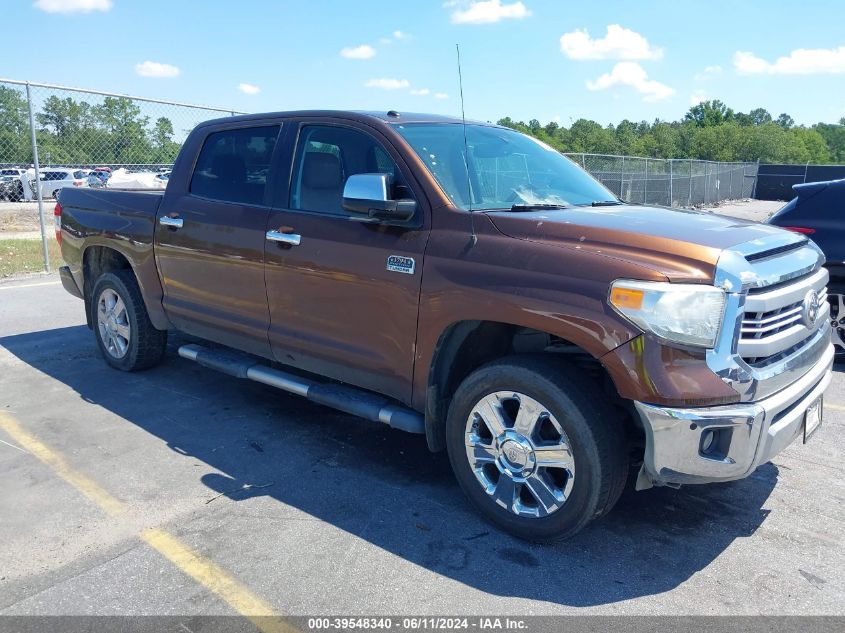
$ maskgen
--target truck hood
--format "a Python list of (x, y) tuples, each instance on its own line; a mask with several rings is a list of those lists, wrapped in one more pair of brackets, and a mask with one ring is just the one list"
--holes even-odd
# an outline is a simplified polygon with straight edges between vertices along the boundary
[(712, 283), (716, 263), (722, 251), (731, 247), (783, 231), (775, 227), (705, 212), (627, 205), (602, 207), (583, 207), (525, 212), (496, 211), (485, 213), (501, 233), (514, 238), (588, 251), (626, 260), (651, 269), (676, 282)]

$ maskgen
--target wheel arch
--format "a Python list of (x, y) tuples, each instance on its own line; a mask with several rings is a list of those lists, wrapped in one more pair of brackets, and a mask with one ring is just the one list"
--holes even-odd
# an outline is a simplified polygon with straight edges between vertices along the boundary
[(426, 437), (430, 451), (442, 451), (446, 446), (446, 420), (452, 396), (460, 383), (473, 371), (484, 364), (512, 354), (547, 354), (557, 356), (562, 363), (572, 363), (584, 368), (598, 381), (612, 399), (622, 402), (608, 373), (599, 359), (583, 348), (556, 334), (505, 322), (477, 320), (465, 320), (451, 324), (441, 333), (434, 351), (427, 378), (425, 405)]
[(83, 294), (87, 324), (89, 328), (93, 328), (93, 314), (92, 310), (93, 300), (92, 293), (97, 280), (101, 275), (116, 270), (130, 270), (133, 274), (141, 289), (141, 295), (151, 321), (158, 330), (167, 330), (170, 326), (164, 314), (160, 304), (156, 305), (150, 299), (142, 279), (132, 262), (129, 256), (112, 246), (99, 244), (93, 244), (86, 247), (82, 252)]

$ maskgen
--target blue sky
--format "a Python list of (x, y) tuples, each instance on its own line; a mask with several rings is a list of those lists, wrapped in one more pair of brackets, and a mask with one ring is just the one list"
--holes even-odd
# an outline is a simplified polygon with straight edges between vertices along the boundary
[(555, 120), (565, 125), (583, 116), (604, 123), (632, 120), (677, 119), (699, 98), (718, 98), (739, 111), (763, 106), (774, 115), (787, 111), (798, 123), (835, 122), (845, 115), (845, 2), (838, 0), (779, 1), (657, 0), (587, 2), (571, 0), (369, 0), (349, 1), (191, 0), (5, 0), (1, 76), (232, 108), (249, 112), (310, 108), (339, 108), (460, 113), (454, 44), (461, 43), (467, 118), (489, 120), (501, 118)]

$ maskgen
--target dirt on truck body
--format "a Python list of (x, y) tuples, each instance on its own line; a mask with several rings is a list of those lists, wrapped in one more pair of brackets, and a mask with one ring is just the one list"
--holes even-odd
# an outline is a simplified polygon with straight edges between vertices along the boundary
[(709, 214), (624, 204), (572, 162), (541, 142), (507, 128), (428, 115), (310, 111), (232, 117), (199, 124), (185, 142), (164, 193), (79, 189), (60, 192), (56, 229), (67, 265), (60, 273), (67, 291), (81, 298), (105, 362), (125, 372), (150, 368), (163, 358), (168, 330), (179, 330), (206, 342), (181, 346), (180, 356), (243, 379), (254, 380), (395, 428), (424, 435), (432, 451), (447, 450), (457, 479), (469, 500), (493, 523), (523, 539), (546, 540), (568, 537), (613, 507), (631, 472), (638, 488), (723, 481), (745, 477), (795, 439), (809, 437), (821, 422), (821, 396), (829, 382), (833, 356), (825, 297), (828, 274), (821, 251), (805, 236), (773, 227)]

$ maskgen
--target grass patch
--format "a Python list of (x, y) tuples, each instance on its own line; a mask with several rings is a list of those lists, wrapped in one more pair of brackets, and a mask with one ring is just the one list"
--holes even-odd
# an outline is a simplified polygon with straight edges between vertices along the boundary
[[(42, 243), (40, 239), (5, 239), (0, 241), (0, 278), (8, 277), (14, 274), (39, 272), (44, 270)], [(53, 271), (63, 264), (60, 248), (54, 239), (50, 237), (48, 241), (48, 245), (51, 267)]]

